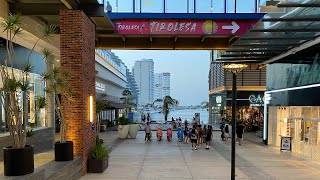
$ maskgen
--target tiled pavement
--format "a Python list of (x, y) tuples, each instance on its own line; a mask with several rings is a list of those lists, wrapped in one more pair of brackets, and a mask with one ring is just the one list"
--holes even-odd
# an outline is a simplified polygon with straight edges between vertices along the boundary
[[(145, 180), (161, 179), (165, 180), (186, 179), (230, 179), (230, 155), (231, 141), (223, 142), (219, 139), (219, 132), (214, 132), (214, 138), (213, 147), (209, 150), (205, 150), (203, 145), (196, 151), (191, 151), (191, 145), (178, 142), (176, 136), (171, 143), (164, 140), (160, 142), (156, 141), (154, 136), (152, 142), (144, 143), (144, 132), (139, 132), (137, 139), (130, 139), (122, 141), (110, 154), (110, 163), (108, 168), (103, 174), (89, 174), (81, 179), (86, 180), (90, 179), (94, 180), (103, 179), (107, 180), (109, 179), (118, 180), (122, 179), (135, 180)], [(265, 179), (269, 180), (274, 179), (319, 179), (320, 175), (320, 165), (308, 161), (302, 160), (292, 156), (290, 152), (281, 152), (276, 148), (258, 145), (247, 141), (241, 146), (237, 145), (236, 150), (236, 171), (237, 179), (254, 179), (261, 180)]]

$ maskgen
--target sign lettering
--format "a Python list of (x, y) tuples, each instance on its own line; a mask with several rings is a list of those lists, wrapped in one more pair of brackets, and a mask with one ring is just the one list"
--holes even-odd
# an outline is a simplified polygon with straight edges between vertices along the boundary
[(128, 20), (121, 19), (115, 20), (116, 30), (116, 34), (163, 34), (167, 35), (174, 34), (187, 34), (210, 35), (241, 35), (247, 32), (247, 30), (251, 28), (256, 22), (256, 20), (244, 21), (246, 20), (239, 20), (235, 21), (231, 20), (165, 20), (159, 19), (149, 20), (143, 19), (145, 20)]

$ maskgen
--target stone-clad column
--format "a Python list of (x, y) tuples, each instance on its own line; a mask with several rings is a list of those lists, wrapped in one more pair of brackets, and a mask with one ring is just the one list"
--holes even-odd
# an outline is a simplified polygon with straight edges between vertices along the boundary
[[(95, 105), (95, 26), (83, 12), (79, 10), (60, 10), (60, 51), (61, 55), (60, 59), (61, 65), (61, 70), (68, 72), (71, 76), (70, 82), (69, 82), (73, 89), (73, 100), (71, 108), (72, 120), (68, 130), (67, 139), (73, 141), (74, 145), (74, 155), (83, 157), (83, 174), (86, 174), (87, 170), (87, 160), (95, 143), (95, 133), (92, 129), (92, 124), (89, 119), (90, 115), (90, 96), (93, 96), (93, 119), (96, 120)], [(62, 99), (63, 107), (62, 105), (63, 110), (66, 106), (66, 102)]]

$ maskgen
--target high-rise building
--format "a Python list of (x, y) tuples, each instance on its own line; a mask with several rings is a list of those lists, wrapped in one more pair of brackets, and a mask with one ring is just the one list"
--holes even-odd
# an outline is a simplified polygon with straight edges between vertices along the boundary
[(139, 100), (139, 105), (143, 105), (152, 104), (154, 99), (153, 95), (154, 89), (154, 64), (153, 59), (144, 59), (140, 61), (136, 61), (132, 69), (132, 72), (140, 93)]
[(158, 99), (162, 99), (166, 96), (170, 96), (170, 73), (166, 72), (162, 73), (156, 73), (155, 75), (154, 96), (154, 100)]
[(132, 99), (135, 104), (139, 104), (139, 89), (133, 75), (129, 70), (130, 69), (127, 69), (127, 73), (126, 74), (128, 82), (127, 87), (128, 90), (130, 90)]

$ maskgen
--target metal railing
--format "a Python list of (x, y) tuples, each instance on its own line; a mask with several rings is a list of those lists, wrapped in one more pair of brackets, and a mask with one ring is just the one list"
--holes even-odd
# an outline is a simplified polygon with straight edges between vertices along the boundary
[(267, 0), (104, 0), (103, 2), (106, 8), (104, 9), (109, 9), (109, 12), (116, 13), (120, 13), (124, 12), (129, 13), (258, 13), (261, 5), (265, 4)]

